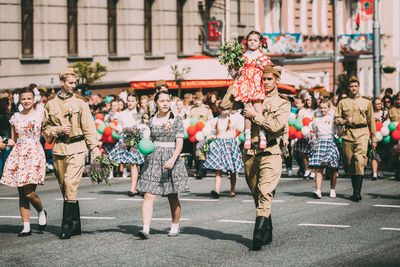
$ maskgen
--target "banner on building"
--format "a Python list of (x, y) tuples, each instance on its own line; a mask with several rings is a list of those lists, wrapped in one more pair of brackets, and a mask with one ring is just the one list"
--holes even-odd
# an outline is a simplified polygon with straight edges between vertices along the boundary
[(340, 48), (342, 52), (371, 52), (372, 54), (373, 48), (373, 34), (341, 34), (343, 35), (339, 35), (339, 40)]
[(218, 20), (214, 18), (211, 19), (204, 22), (204, 29), (203, 52), (206, 54), (212, 56), (216, 56), (219, 54), (221, 46), (222, 46), (222, 30), (223, 24), (222, 20)]
[(372, 20), (373, 18), (373, 0), (361, 0), (361, 19), (365, 21)]
[(302, 34), (298, 33), (264, 33), (263, 35), (267, 38), (268, 50), (268, 54), (298, 54), (303, 53), (303, 38)]

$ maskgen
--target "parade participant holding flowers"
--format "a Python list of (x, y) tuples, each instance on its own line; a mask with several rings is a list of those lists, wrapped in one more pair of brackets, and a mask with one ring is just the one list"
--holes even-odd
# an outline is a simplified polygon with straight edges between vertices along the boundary
[(172, 224), (168, 236), (177, 236), (179, 233), (179, 223), (181, 208), (177, 193), (189, 191), (188, 176), (184, 163), (180, 155), (183, 146), (184, 130), (182, 118), (178, 116), (174, 116), (170, 109), (171, 96), (166, 91), (161, 91), (155, 94), (154, 101), (158, 111), (150, 118), (149, 125), (151, 133), (151, 138), (154, 142), (154, 151), (146, 157), (142, 172), (137, 185), (137, 190), (145, 193), (142, 208), (142, 213), (143, 229), (138, 232), (138, 236), (143, 239), (149, 239), (150, 226), (153, 210), (153, 204), (157, 195), (168, 196), (172, 218)]
[[(23, 224), (23, 229), (17, 236), (26, 236), (31, 235), (30, 222), (30, 204), (37, 210), (39, 219), (39, 230), (44, 230), (47, 223), (47, 214), (43, 207), (42, 202), (35, 192), (37, 185), (43, 184), (46, 171), (46, 161), (44, 151), (40, 142), (40, 138), (42, 131), (41, 125), (43, 120), (43, 109), (36, 109), (35, 95), (33, 89), (27, 88), (23, 88), (19, 93), (19, 102), (22, 107), (22, 111), (16, 113), (10, 118), (11, 130), (11, 139), (6, 139), (7, 146), (14, 147), (6, 161), (2, 178), (0, 182), (12, 187), (17, 187), (19, 195), (19, 206)], [(49, 141), (46, 134), (42, 135)]]
[(89, 148), (93, 159), (100, 155), (95, 124), (88, 105), (74, 93), (77, 81), (77, 75), (74, 69), (70, 68), (65, 68), (59, 74), (61, 85), (61, 89), (54, 99), (47, 102), (45, 109), (45, 116), (43, 124), (43, 129), (47, 136), (55, 139), (53, 154), (55, 173), (64, 199), (63, 214), (61, 229), (60, 239), (68, 239), (73, 235), (77, 235), (81, 234), (81, 226), (79, 205), (77, 199), (78, 188), (82, 177), (87, 151), (87, 147)]
[(371, 134), (372, 143), (371, 146), (374, 151), (377, 145), (376, 134), (376, 127), (373, 110), (372, 103), (368, 98), (361, 97), (359, 93), (360, 84), (358, 78), (354, 76), (351, 76), (348, 81), (349, 97), (343, 99), (339, 102), (337, 112), (335, 118), (335, 124), (339, 126), (345, 126), (342, 137), (342, 143), (344, 152), (352, 182), (353, 190), (353, 194), (350, 199), (357, 202), (362, 199), (361, 194), (362, 183), (364, 174), (364, 170), (367, 163), (367, 156), (368, 142)]
[[(380, 131), (383, 126), (383, 122), (385, 122), (388, 117), (388, 115), (385, 109), (383, 109), (382, 101), (378, 98), (374, 98), (372, 102), (373, 102), (374, 117), (375, 119), (377, 131), (377, 139), (378, 143), (376, 149), (377, 156), (371, 156), (372, 174), (372, 180), (376, 180), (378, 177), (383, 180), (384, 174), (383, 167), (385, 166), (386, 158), (388, 160), (387, 145), (381, 142), (382, 140), (382, 135)], [(380, 140), (378, 138), (380, 134)], [(371, 153), (374, 155), (376, 153)], [(377, 174), (379, 170), (379, 175)], [(382, 161), (383, 158), (383, 163)], [(378, 134), (379, 131), (379, 135)]]
[(235, 196), (236, 177), (237, 173), (243, 170), (243, 166), (242, 157), (238, 141), (236, 137), (236, 131), (242, 132), (243, 130), (244, 119), (241, 115), (234, 120), (231, 119), (229, 115), (230, 110), (219, 106), (218, 109), (220, 116), (208, 121), (203, 131), (203, 133), (209, 141), (216, 139), (216, 140), (206, 145), (209, 149), (206, 160), (202, 167), (208, 169), (212, 169), (216, 171), (215, 178), (215, 190), (211, 190), (211, 195), (215, 198), (220, 198), (220, 189), (222, 180), (221, 176), (222, 172), (229, 173), (230, 175), (231, 188), (229, 194), (230, 198)]
[[(138, 106), (138, 99), (136, 95), (130, 94), (127, 97), (127, 104), (128, 108), (118, 114), (118, 123), (115, 127), (116, 133), (121, 137), (118, 142), (110, 153), (111, 159), (120, 164), (130, 164), (131, 174), (131, 186), (128, 192), (128, 196), (134, 196), (138, 194), (136, 188), (138, 177), (138, 169), (137, 164), (144, 164), (144, 157), (139, 151), (137, 147), (137, 143), (132, 146), (126, 144), (126, 139), (128, 135), (132, 132), (138, 131), (144, 127), (138, 127), (141, 122), (141, 117), (142, 115)], [(127, 172), (126, 168), (123, 168), (123, 177), (127, 177)]]
[[(243, 62), (242, 66), (232, 66), (233, 70), (238, 71), (232, 75), (236, 79), (233, 88), (232, 93), (236, 101), (240, 101), (244, 103), (245, 107), (250, 103), (252, 103), (257, 112), (261, 112), (261, 104), (265, 97), (265, 92), (262, 86), (262, 77), (264, 68), (268, 64), (272, 64), (269, 57), (263, 53), (262, 48), (267, 48), (266, 39), (260, 32), (252, 31), (244, 38), (243, 43), (244, 47)], [(245, 136), (244, 149), (250, 149), (251, 145), (251, 120), (245, 118)], [(264, 129), (259, 129), (259, 147), (262, 149), (267, 147), (266, 138)]]
[[(334, 117), (329, 114), (330, 107), (330, 103), (328, 99), (323, 99), (319, 106), (321, 116), (314, 119), (310, 125), (317, 139), (309, 158), (308, 165), (316, 169), (316, 191), (313, 192), (313, 198), (322, 199), (321, 187), (322, 189), (322, 183), (323, 169), (327, 167), (327, 173), (331, 175), (330, 179), (331, 183), (330, 197), (335, 199), (336, 195), (335, 189), (337, 173), (339, 164), (340, 155), (333, 136), (336, 134), (337, 130), (334, 124)], [(329, 171), (329, 169), (333, 169), (333, 171)]]

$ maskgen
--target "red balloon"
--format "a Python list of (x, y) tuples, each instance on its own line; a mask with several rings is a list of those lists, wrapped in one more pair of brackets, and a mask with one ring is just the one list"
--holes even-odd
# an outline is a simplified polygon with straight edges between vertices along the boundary
[(383, 127), (383, 123), (379, 121), (377, 122), (376, 123), (376, 129), (377, 131), (381, 131), (382, 127)]
[(104, 131), (104, 135), (109, 136), (111, 136), (113, 131), (113, 130), (110, 126), (106, 126), (108, 127), (105, 127)]
[(302, 120), (303, 124), (303, 126), (309, 126), (309, 125), (312, 120), (310, 118), (306, 117), (305, 116)]
[(108, 143), (108, 137), (107, 136), (103, 134), (102, 137), (102, 143)]
[(114, 143), (115, 141), (115, 139), (111, 136), (113, 135), (109, 135), (108, 137), (107, 135), (107, 141), (110, 143)]
[(295, 134), (297, 131), (295, 127), (296, 126), (289, 126), (289, 129), (288, 134), (294, 136), (295, 136)]
[(296, 138), (296, 134), (289, 134), (289, 139), (292, 140)]
[(235, 132), (236, 132), (236, 136), (234, 137), (238, 137), (240, 133), (238, 129), (236, 129)]
[(395, 140), (400, 140), (400, 130), (398, 129), (397, 129), (393, 131), (392, 134), (392, 138)]
[(202, 121), (198, 121), (195, 125), (196, 130), (198, 131), (202, 131), (202, 130), (205, 126), (205, 125)]
[(189, 126), (187, 129), (187, 133), (188, 131), (189, 136), (193, 136), (195, 135), (197, 131), (195, 126), (193, 125)]
[(397, 124), (397, 129), (399, 129), (400, 131), (400, 123)]
[(103, 121), (104, 119), (104, 118), (103, 114), (100, 113), (96, 113), (95, 115), (95, 119), (98, 119)]
[(117, 120), (113, 120), (112, 122), (116, 127), (118, 125), (118, 121)]
[(299, 131), (297, 131), (295, 135), (297, 139), (302, 139), (303, 137), (303, 135), (300, 129)]
[(95, 123), (96, 131), (97, 129), (97, 128), (99, 125), (99, 123)]
[(196, 142), (196, 136), (194, 135), (190, 135), (188, 139), (189, 141), (193, 143)]

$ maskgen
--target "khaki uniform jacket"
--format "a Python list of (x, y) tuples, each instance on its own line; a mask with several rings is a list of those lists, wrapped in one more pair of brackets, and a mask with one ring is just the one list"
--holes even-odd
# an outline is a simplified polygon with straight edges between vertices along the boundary
[[(280, 138), (284, 135), (290, 112), (291, 104), (286, 98), (279, 94), (277, 88), (276, 88), (267, 95), (262, 104), (263, 115), (259, 114), (253, 119), (251, 131), (251, 142), (255, 143), (259, 142), (259, 131), (260, 127), (265, 130), (267, 139), (267, 141), (276, 140), (277, 144), (264, 149), (250, 150), (244, 151), (244, 153), (249, 154), (265, 152), (268, 152), (272, 154), (280, 154), (281, 152), (279, 144)], [(232, 94), (233, 87), (230, 87), (224, 97), (221, 104), (224, 108), (233, 108), (235, 104)]]
[(213, 119), (213, 115), (211, 110), (208, 106), (203, 104), (199, 107), (194, 106), (191, 108), (189, 117), (197, 117), (195, 118), (201, 119), (205, 121), (209, 121), (209, 120)]
[[(339, 126), (345, 126), (343, 130), (342, 139), (353, 142), (366, 137), (369, 139), (369, 131), (371, 132), (371, 136), (372, 142), (376, 142), (376, 127), (373, 109), (372, 102), (368, 99), (358, 95), (354, 97), (349, 97), (341, 100), (338, 104), (337, 111), (335, 117), (335, 124)], [(364, 125), (369, 126), (362, 128), (350, 128), (355, 126), (359, 126)], [(347, 119), (352, 117), (352, 123), (350, 124), (347, 123)]]
[(400, 108), (395, 107), (391, 107), (388, 112), (390, 121), (395, 122), (400, 122)]
[[(78, 98), (74, 93), (64, 98), (58, 95), (47, 103), (45, 107), (45, 115), (43, 125), (43, 129), (48, 136), (56, 139), (53, 150), (53, 154), (63, 156), (65, 156), (87, 151), (87, 146), (91, 150), (98, 147), (99, 143), (97, 139), (97, 134), (93, 118), (87, 104), (82, 99)], [(69, 136), (65, 136), (61, 131), (62, 127), (69, 125), (71, 128), (71, 132)], [(85, 139), (77, 142), (68, 143), (68, 139), (80, 137), (83, 136)], [(72, 111), (70, 116), (65, 115), (69, 109)]]

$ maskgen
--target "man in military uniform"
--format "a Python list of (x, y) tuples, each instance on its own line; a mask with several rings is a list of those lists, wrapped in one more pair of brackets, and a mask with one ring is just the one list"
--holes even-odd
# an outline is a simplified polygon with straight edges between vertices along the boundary
[(153, 98), (155, 94), (161, 91), (165, 91), (168, 92), (168, 86), (165, 80), (159, 80), (155, 82), (155, 93), (152, 97), (151, 100), (148, 101), (146, 105), (146, 115), (148, 118), (148, 119), (155, 114), (156, 110), (157, 111), (155, 103)]
[(338, 103), (337, 112), (335, 116), (335, 124), (339, 126), (343, 126), (342, 140), (343, 152), (344, 152), (352, 182), (353, 190), (352, 200), (357, 202), (361, 200), (361, 190), (364, 173), (364, 169), (367, 163), (367, 155), (369, 136), (371, 131), (372, 149), (375, 149), (377, 144), (376, 135), (376, 128), (372, 103), (368, 98), (362, 97), (359, 94), (359, 79), (355, 76), (351, 76), (348, 82), (349, 97), (343, 99)]
[(79, 206), (77, 199), (77, 194), (83, 171), (88, 147), (91, 151), (92, 159), (100, 155), (94, 121), (90, 112), (89, 107), (85, 101), (77, 96), (74, 92), (76, 86), (77, 76), (73, 68), (65, 68), (59, 74), (61, 89), (54, 99), (50, 100), (45, 107), (45, 116), (43, 124), (43, 129), (49, 137), (55, 139), (53, 154), (55, 172), (64, 199), (62, 224), (61, 229), (60, 239), (68, 239), (73, 235), (77, 235), (81, 234), (81, 230)]
[[(291, 106), (289, 101), (283, 96), (278, 93), (277, 85), (280, 80), (280, 72), (271, 65), (267, 65), (264, 70), (262, 79), (264, 88), (267, 94), (262, 104), (262, 113), (257, 113), (253, 106), (246, 107), (244, 110), (244, 116), (252, 120), (251, 135), (251, 141), (252, 145), (251, 149), (244, 150), (243, 157), (246, 181), (252, 193), (255, 202), (256, 210), (256, 218), (253, 236), (253, 250), (260, 250), (262, 246), (272, 242), (272, 231), (271, 208), (274, 191), (280, 179), (282, 170), (282, 164), (281, 151), (279, 145), (279, 141), (282, 137), (285, 130), (285, 126), (288, 122)], [(230, 87), (225, 95), (221, 104), (225, 108), (235, 108), (233, 105), (232, 87)], [(261, 128), (265, 130), (267, 138), (267, 147), (263, 149), (259, 149), (259, 129)]]
[[(193, 106), (190, 110), (189, 114), (189, 118), (194, 117), (205, 122), (209, 120), (213, 119), (213, 115), (211, 109), (208, 105), (203, 104), (204, 96), (201, 92), (196, 92), (193, 98), (194, 105)], [(194, 144), (194, 150), (196, 151), (195, 164), (196, 174), (196, 178), (199, 179), (203, 178), (206, 174), (206, 170), (202, 167), (205, 160), (206, 159), (204, 154), (199, 151), (201, 148), (196, 147), (197, 143), (197, 141), (195, 146)]]

